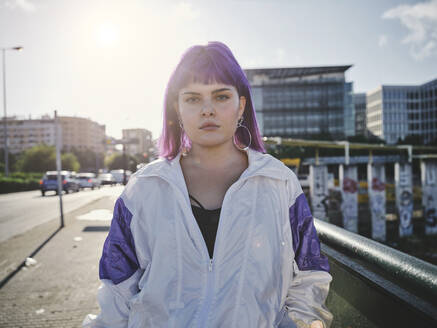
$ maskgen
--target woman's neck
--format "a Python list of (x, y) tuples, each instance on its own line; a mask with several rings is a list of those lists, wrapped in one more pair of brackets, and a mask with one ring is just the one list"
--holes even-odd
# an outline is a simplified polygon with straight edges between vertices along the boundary
[(191, 149), (186, 157), (182, 157), (183, 161), (188, 161), (192, 165), (204, 169), (214, 169), (228, 167), (235, 164), (244, 162), (247, 167), (248, 160), (246, 153), (235, 148), (232, 142), (231, 143), (227, 143), (213, 147), (207, 147), (199, 145), (193, 144)]

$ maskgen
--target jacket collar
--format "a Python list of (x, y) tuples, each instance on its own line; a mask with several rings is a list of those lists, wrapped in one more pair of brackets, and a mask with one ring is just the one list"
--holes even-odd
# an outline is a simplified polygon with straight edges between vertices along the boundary
[[(248, 149), (246, 152), (248, 157), (248, 167), (239, 178), (242, 179), (258, 176), (263, 176), (281, 180), (286, 180), (288, 175), (287, 174), (289, 169), (281, 162), (270, 155), (261, 153), (252, 149)], [(157, 176), (163, 178), (167, 181), (175, 183), (178, 185), (185, 185), (185, 181), (183, 175), (180, 163), (181, 152), (179, 152), (176, 157), (171, 160), (163, 159), (159, 159), (149, 164), (140, 170), (137, 175), (138, 178)]]

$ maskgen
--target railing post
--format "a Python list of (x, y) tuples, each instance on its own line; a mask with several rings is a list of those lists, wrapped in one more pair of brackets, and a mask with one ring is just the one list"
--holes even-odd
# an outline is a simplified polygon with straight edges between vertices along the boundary
[(358, 182), (357, 165), (346, 165), (340, 164), (339, 171), (339, 182), (342, 193), (342, 203), (341, 207), (343, 220), (343, 227), (347, 230), (358, 233)]
[(367, 168), (368, 190), (372, 227), (372, 239), (381, 241), (385, 241), (386, 237), (386, 188), (385, 184), (386, 180), (385, 175), (385, 168), (383, 164), (377, 164), (369, 163)]
[(422, 196), (423, 214), (425, 221), (425, 233), (428, 235), (437, 234), (437, 162), (434, 160), (427, 160), (425, 159), (421, 161), (421, 164)]
[(412, 170), (411, 163), (400, 163), (396, 162), (395, 165), (395, 174), (396, 202), (396, 206), (399, 222), (399, 236), (401, 237), (408, 236), (412, 235), (413, 231), (412, 219), (413, 211), (412, 176)]
[(309, 181), (310, 179), (310, 188), (311, 204), (313, 216), (321, 219), (327, 221), (327, 210), (328, 188), (328, 174), (326, 165), (311, 165), (310, 168)]

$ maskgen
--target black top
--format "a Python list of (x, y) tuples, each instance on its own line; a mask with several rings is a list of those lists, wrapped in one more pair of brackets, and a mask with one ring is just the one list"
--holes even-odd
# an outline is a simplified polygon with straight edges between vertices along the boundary
[(212, 260), (214, 247), (219, 220), (221, 208), (216, 209), (212, 210), (205, 209), (200, 202), (196, 200), (193, 196), (189, 195), (190, 198), (200, 206), (191, 205), (194, 216), (196, 220), (204, 238), (209, 254), (209, 255)]

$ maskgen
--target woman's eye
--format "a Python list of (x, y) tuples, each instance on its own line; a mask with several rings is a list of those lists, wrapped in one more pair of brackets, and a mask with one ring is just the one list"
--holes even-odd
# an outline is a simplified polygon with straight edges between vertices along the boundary
[(190, 98), (186, 98), (185, 101), (186, 102), (190, 104), (192, 104), (198, 102), (199, 98), (195, 97), (188, 97)]
[(224, 101), (230, 98), (228, 95), (219, 95), (215, 98), (219, 101)]

